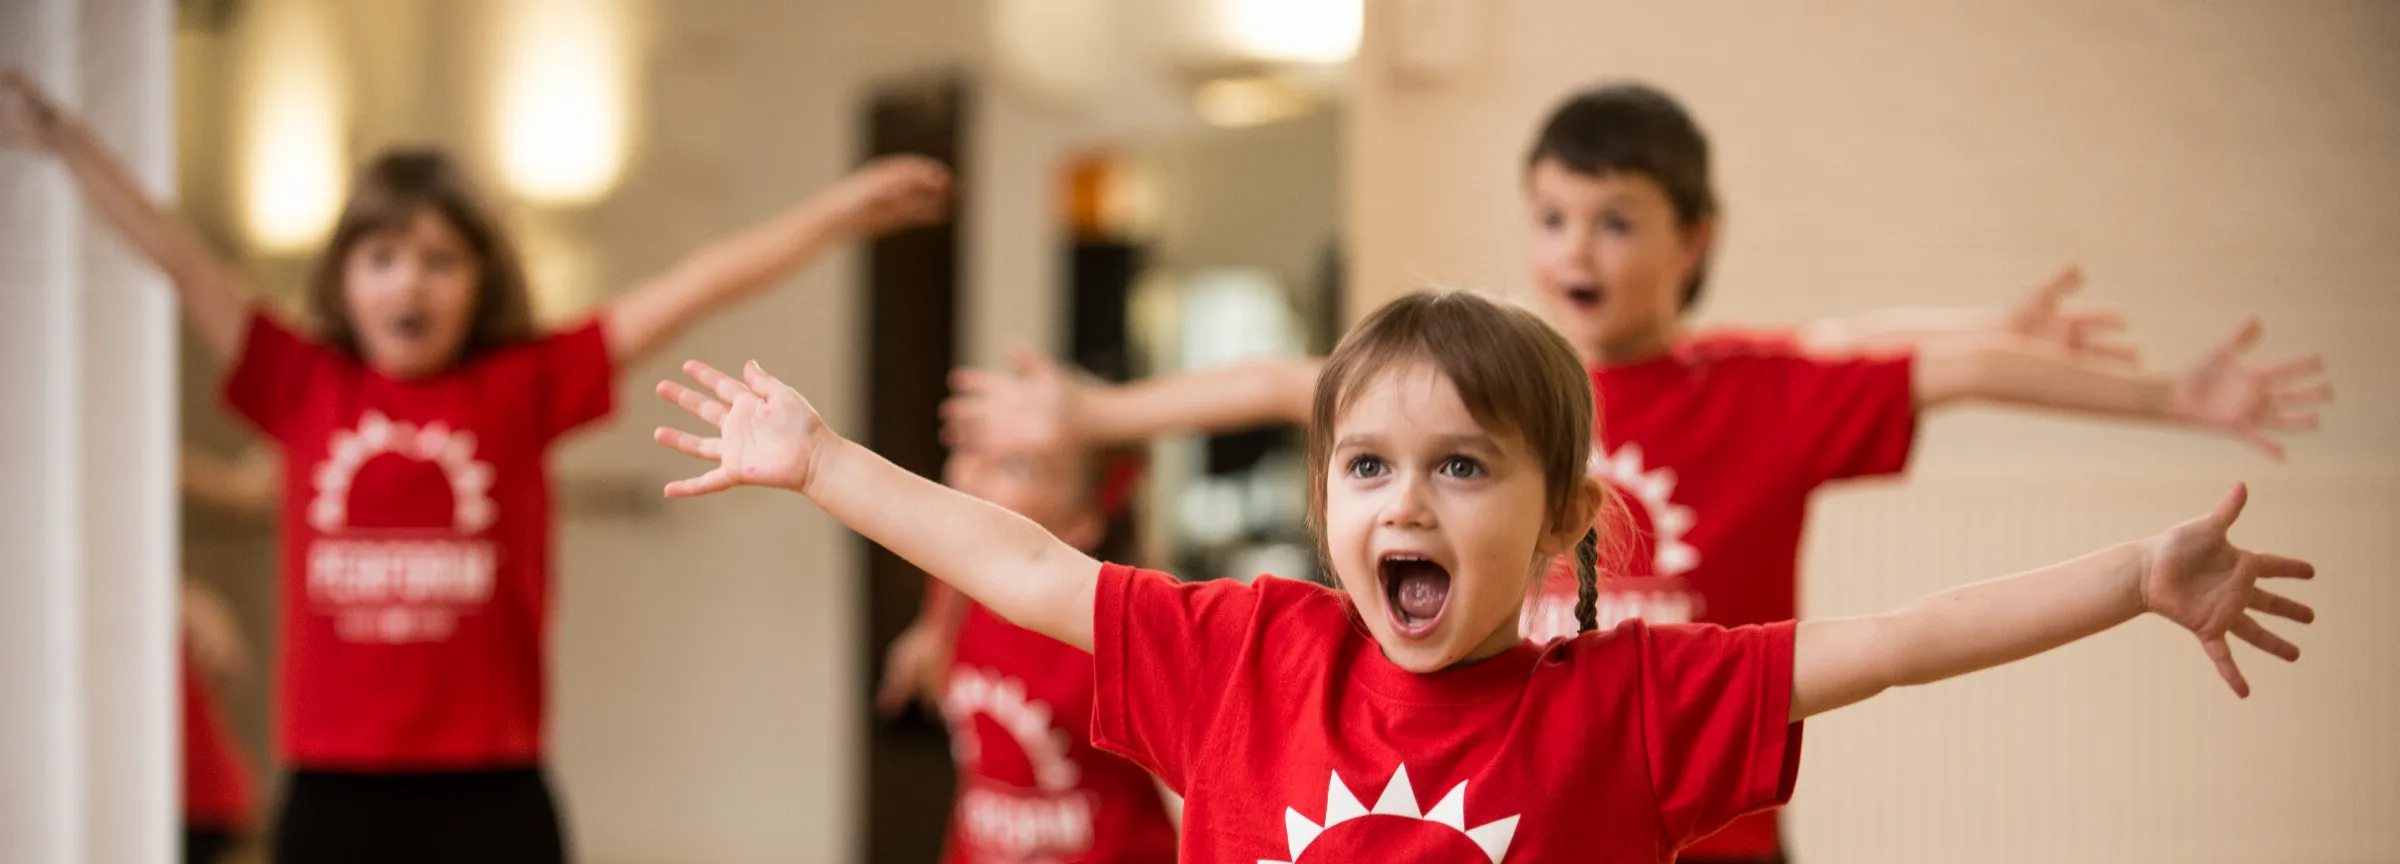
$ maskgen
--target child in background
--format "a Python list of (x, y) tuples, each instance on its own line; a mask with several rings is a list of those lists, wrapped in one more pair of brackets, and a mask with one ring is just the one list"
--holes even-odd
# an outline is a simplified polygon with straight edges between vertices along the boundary
[(276, 825), (274, 859), (285, 862), (440, 861), (544, 862), (565, 860), (566, 842), (543, 765), (551, 543), (549, 451), (563, 436), (610, 413), (615, 375), (710, 313), (775, 284), (841, 242), (940, 219), (947, 205), (947, 171), (915, 156), (880, 159), (762, 223), (711, 243), (560, 332), (538, 333), (514, 246), (452, 159), (433, 149), (382, 152), (362, 169), (306, 289), (314, 328), (293, 328), (251, 293), (240, 274), (169, 207), (153, 200), (97, 137), (16, 69), (0, 75), (0, 133), (60, 160), (94, 212), (167, 274), (192, 329), (213, 357), (230, 368), (226, 401), (279, 446), (283, 460), (283, 639), (277, 703), (278, 755), (294, 769)]
[[(1173, 862), (1177, 843), (1171, 809), (1156, 781), (1139, 766), (1090, 745), (1093, 664), (1089, 653), (1012, 624), (937, 581), (928, 583), (925, 613), (893, 645), (878, 703), (886, 713), (896, 712), (912, 692), (923, 691), (949, 722), (960, 779), (944, 859), (953, 864), (999, 864), (1003, 862)], [(1079, 550), (1099, 549), (1110, 521), (1127, 504), (1139, 476), (1139, 463), (1131, 458), (1056, 451), (1001, 459), (961, 450), (950, 457), (945, 480), (952, 488), (1016, 512)]]
[(216, 687), (248, 679), (252, 657), (231, 611), (220, 596), (187, 576), (182, 584), (179, 611), (179, 673), (181, 706), (183, 847), (186, 864), (215, 864), (253, 835), (255, 827), (255, 783), (216, 698)]
[[(2313, 611), (2259, 586), (2262, 579), (2311, 577), (2309, 564), (2234, 548), (2225, 537), (2245, 501), (2239, 488), (2205, 517), (2058, 565), (1957, 588), (1885, 615), (1739, 626), (1630, 623), (1594, 630), (1592, 545), (1606, 490), (1586, 473), (1596, 412), (1588, 376), (1568, 343), (1530, 312), (1465, 293), (1415, 293), (1374, 312), (1340, 343), (1320, 374), (1309, 423), (1310, 518), (1339, 589), (1275, 578), (1194, 582), (1094, 560), (1024, 517), (913, 475), (827, 428), (804, 398), (751, 362), (737, 380), (695, 361), (684, 366), (702, 391), (663, 381), (659, 391), (720, 430), (712, 438), (661, 427), (657, 440), (715, 466), (665, 489), (669, 496), (704, 495), (747, 484), (800, 492), (839, 520), (1016, 624), (1094, 653), (1093, 741), (1144, 766), (1185, 796), (1183, 861), (1411, 860), (1669, 862), (1682, 846), (1742, 814), (1787, 801), (1796, 778), (1803, 720), (1898, 686), (1930, 683), (2039, 654), (2151, 612), (2191, 630), (2237, 695), (2248, 691), (2227, 644), (2229, 634), (2291, 661), (2299, 649), (2258, 625), (2251, 610), (2308, 622)], [(1520, 633), (1523, 608), (1554, 559), (1577, 549), (1580, 634), (1537, 644)]]
[[(251, 770), (228, 725), (218, 691), (251, 678), (254, 660), (236, 616), (221, 594), (186, 575), (180, 595), (179, 622), (184, 860), (189, 864), (215, 864), (256, 837), (255, 784)], [(254, 445), (230, 460), (206, 449), (185, 444), (179, 461), (180, 489), (188, 499), (246, 516), (273, 514), (281, 467), (272, 453)]]
[[(2278, 435), (2315, 429), (2317, 405), (2332, 398), (2317, 356), (2253, 366), (2243, 356), (2261, 332), (2249, 321), (2178, 375), (2146, 374), (2123, 364), (2133, 353), (2112, 337), (2121, 320), (2064, 306), (2081, 273), (2069, 268), (2013, 310), (1891, 310), (1783, 331), (1693, 331), (1685, 323), (1705, 284), (1720, 211), (1709, 174), (1707, 139), (1681, 106), (1665, 94), (1639, 84), (1613, 84), (1574, 94), (1552, 113), (1528, 150), (1524, 168), (1531, 267), (1542, 306), (1575, 348), (1600, 396), (1594, 476), (1621, 494), (1632, 547), (1622, 561), (1611, 560), (1593, 603), (1602, 628), (1624, 619), (1747, 625), (1797, 618), (1797, 571), (1809, 502), (1816, 489), (1837, 481), (1899, 474), (1908, 466), (1921, 413), (1977, 402), (2164, 423), (2234, 436), (2280, 460)], [(1018, 351), (1019, 377), (963, 370), (954, 377), (960, 394), (944, 407), (952, 444), (1004, 453), (1029, 448), (1119, 445), (1165, 434), (1307, 420), (1322, 361), (1301, 359), (1235, 365), (1114, 387), (1079, 386), (1037, 356)], [(1694, 847), (1687, 861), (1781, 861), (1781, 838), (1771, 815), (1760, 815)], [(1573, 633), (1579, 596), (1562, 567), (1527, 610), (1526, 633), (1537, 641)]]

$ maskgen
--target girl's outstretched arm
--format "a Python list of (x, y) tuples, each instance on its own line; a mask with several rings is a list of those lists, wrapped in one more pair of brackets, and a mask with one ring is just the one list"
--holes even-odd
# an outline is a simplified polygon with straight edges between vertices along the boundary
[(2306, 623), (2315, 618), (2311, 607), (2261, 588), (2260, 579), (2311, 579), (2315, 570), (2307, 562), (2235, 548), (2225, 536), (2246, 502), (2246, 489), (2237, 486), (2209, 515), (2176, 526), (2148, 540), (2124, 544), (2030, 572), (1951, 589), (1883, 615), (1807, 621), (1797, 626), (1790, 718), (1795, 721), (1869, 698), (1890, 687), (1934, 682), (2030, 657), (2116, 626), (2145, 612), (2153, 612), (2192, 631), (2220, 674), (2239, 697), (2250, 693), (2227, 642), (2228, 634), (2286, 661), (2297, 660), (2299, 648), (2260, 625), (2252, 611)]
[(23, 71), (12, 67), (0, 74), (0, 140), (54, 154), (69, 173), (88, 206), (106, 221), (123, 239), (162, 270), (169, 279), (186, 316), (214, 359), (229, 366), (237, 359), (252, 309), (252, 295), (239, 275), (173, 207), (151, 198), (137, 178), (81, 119), (62, 108)]
[(670, 498), (710, 494), (744, 484), (798, 491), (851, 529), (890, 550), (1012, 622), (1089, 652), (1093, 642), (1092, 618), (1100, 563), (1020, 515), (907, 471), (829, 430), (803, 396), (750, 362), (739, 381), (695, 360), (683, 368), (704, 389), (700, 392), (671, 381), (661, 382), (658, 392), (717, 427), (718, 436), (705, 437), (661, 426), (654, 435), (660, 443), (719, 465), (696, 477), (667, 485)]
[(619, 366), (637, 360), (669, 341), (701, 317), (787, 277), (842, 242), (933, 222), (946, 214), (950, 179), (948, 171), (932, 160), (915, 156), (891, 156), (871, 161), (828, 188), (761, 223), (703, 246), (665, 271), (612, 302), (602, 314), (608, 342)]

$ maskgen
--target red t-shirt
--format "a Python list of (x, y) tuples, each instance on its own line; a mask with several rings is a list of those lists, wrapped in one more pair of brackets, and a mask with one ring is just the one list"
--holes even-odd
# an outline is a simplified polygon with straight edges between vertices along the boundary
[(546, 617), (551, 533), (546, 455), (552, 441), (611, 410), (611, 369), (599, 322), (488, 354), (426, 379), (390, 380), (335, 349), (300, 337), (262, 313), (253, 317), (240, 360), (225, 389), (229, 403), (281, 446), (287, 467), (282, 521), (284, 618), (278, 706), (280, 746), (286, 759), (302, 768), (364, 770), (473, 768), (533, 764), (542, 754)]
[(960, 777), (945, 859), (956, 864), (990, 864), (994, 862), (1174, 862), (1177, 839), (1154, 779), (1137, 765), (1092, 747), (1089, 729), (1093, 692), (1091, 654), (1012, 624), (978, 604), (969, 604), (962, 620), (943, 700)]
[(186, 826), (232, 831), (246, 830), (250, 825), (253, 805), (251, 777), (234, 744), (202, 671), (198, 666), (188, 644), (181, 649), (182, 738), (183, 750), (183, 821)]
[(1434, 861), (1479, 864), (1543, 861), (1668, 862), (1682, 845), (1741, 814), (1787, 801), (1797, 772), (1802, 725), (1788, 722), (1794, 630), (1789, 623), (1729, 629), (1637, 623), (1542, 645), (1527, 643), (1470, 666), (1419, 676), (1390, 664), (1338, 591), (1266, 576), (1247, 586), (1231, 581), (1184, 584), (1162, 574), (1109, 564), (1101, 569), (1095, 607), (1095, 743), (1133, 759), (1185, 793), (1183, 860), (1218, 862)]
[[(1593, 472), (1617, 493), (1619, 526), (1629, 518), (1634, 530), (1615, 533), (1621, 555), (1602, 561), (1598, 626), (1633, 618), (1659, 623), (1702, 622), (1734, 627), (1796, 619), (1797, 570), (1809, 496), (1820, 485), (1840, 479), (1899, 473), (1907, 465), (1916, 426), (1909, 356), (1901, 354), (1812, 357), (1785, 335), (1726, 331), (1696, 336), (1658, 359), (1592, 371), (1601, 409)], [(1691, 855), (1740, 859), (1770, 859), (1780, 847), (1773, 814), (1758, 814), (1694, 845)], [(1537, 642), (1575, 632), (1573, 571), (1555, 568), (1542, 596), (1528, 606), (1526, 633)]]

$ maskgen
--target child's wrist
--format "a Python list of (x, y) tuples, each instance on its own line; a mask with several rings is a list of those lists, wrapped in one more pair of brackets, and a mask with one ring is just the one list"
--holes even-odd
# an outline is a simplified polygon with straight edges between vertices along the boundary
[(815, 500), (817, 491), (824, 489), (829, 472), (837, 472), (855, 456), (857, 449), (853, 443), (833, 431), (821, 422), (810, 434), (812, 440), (807, 450), (809, 463), (800, 474), (800, 484), (784, 488)]
[(62, 154), (70, 145), (70, 141), (77, 132), (72, 119), (63, 116), (51, 119), (35, 119), (27, 133), (33, 149), (52, 154)]
[(1070, 382), (1065, 389), (1060, 412), (1059, 443), (1064, 446), (1078, 447), (1096, 442), (1093, 434), (1106, 419), (1094, 406), (1095, 386)]
[(1976, 309), (1969, 313), (1983, 320), (1985, 332), (1997, 332), (2030, 339), (2039, 339), (2041, 335), (2037, 320), (2030, 318), (2016, 308), (2006, 305), (1994, 305)]
[(38, 124), (34, 134), (46, 148), (61, 149), (78, 142), (96, 141), (97, 137), (82, 115), (63, 110), (57, 110), (42, 119), (47, 121)]
[(2186, 385), (2182, 379), (2153, 375), (2145, 380), (2150, 416), (2175, 424), (2186, 425), (2201, 425), (2201, 419), (2185, 393)]
[(803, 221), (819, 232), (839, 238), (847, 238), (859, 233), (859, 209), (850, 203), (847, 190), (838, 185), (804, 200), (799, 206)]
[(2127, 593), (2130, 598), (2129, 605), (2133, 611), (2131, 617), (2136, 617), (2153, 612), (2154, 608), (2148, 593), (2150, 572), (2156, 559), (2157, 550), (2168, 540), (2168, 533), (2161, 533), (2141, 541), (2131, 543), (2126, 551), (2131, 561), (2129, 569)]

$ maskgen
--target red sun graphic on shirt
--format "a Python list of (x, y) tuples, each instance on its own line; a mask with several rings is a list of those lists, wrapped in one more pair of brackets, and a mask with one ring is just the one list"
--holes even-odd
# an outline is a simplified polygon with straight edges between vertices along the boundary
[(326, 456), (308, 474), (314, 494), (306, 510), (306, 523), (319, 534), (307, 548), (306, 592), (319, 610), (336, 618), (337, 630), (345, 641), (391, 643), (443, 641), (455, 630), (458, 617), (483, 608), (493, 593), (498, 559), (497, 546), (483, 536), (499, 515), (490, 495), (495, 469), (476, 457), (476, 436), (438, 422), (422, 425), (395, 421), (371, 409), (362, 414), (355, 429), (334, 432)]
[(1409, 779), (1405, 764), (1398, 768), (1371, 808), (1362, 804), (1336, 772), (1330, 772), (1323, 824), (1310, 819), (1292, 807), (1284, 813), (1290, 859), (1281, 862), (1260, 860), (1259, 864), (1302, 864), (1306, 862), (1387, 861), (1454, 862), (1458, 864), (1497, 864), (1505, 857), (1515, 837), (1520, 817), (1513, 815), (1470, 827), (1464, 817), (1469, 784), (1461, 781), (1429, 808), (1421, 808)]

